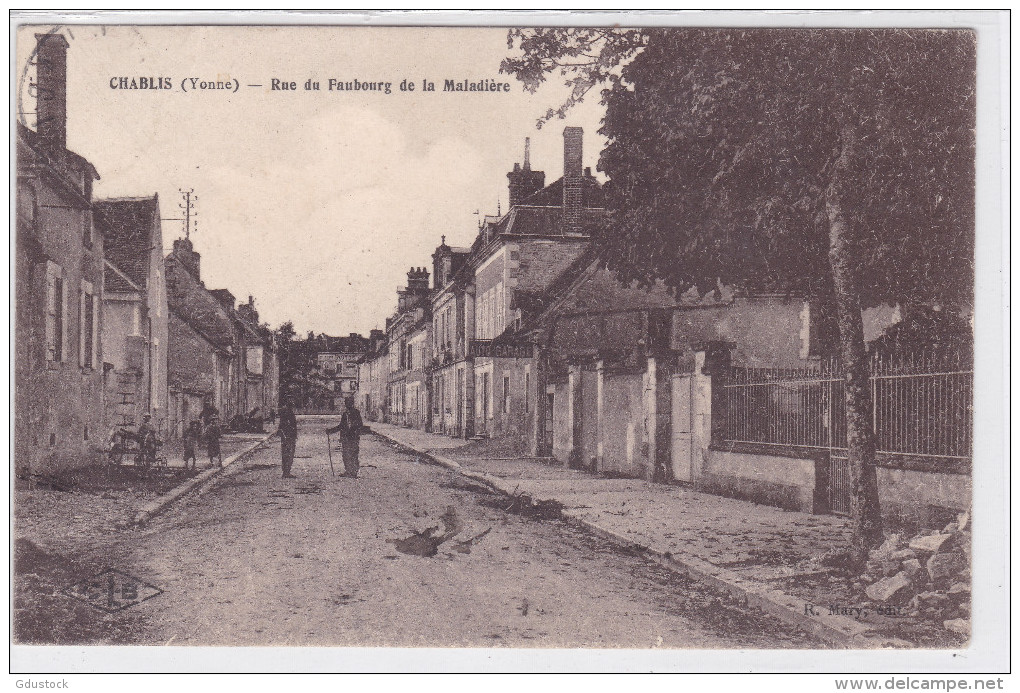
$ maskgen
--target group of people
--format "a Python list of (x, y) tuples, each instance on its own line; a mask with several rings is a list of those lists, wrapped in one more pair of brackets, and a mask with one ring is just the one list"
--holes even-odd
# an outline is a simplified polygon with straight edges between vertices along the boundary
[[(343, 477), (357, 478), (359, 470), (360, 435), (363, 427), (363, 420), (355, 405), (353, 397), (346, 397), (345, 408), (338, 425), (327, 430), (327, 434), (340, 434), (342, 455), (344, 469)], [(279, 414), (280, 419), (279, 428), (282, 446), (282, 464), (283, 478), (296, 478), (292, 471), (296, 447), (298, 426), (292, 402), (287, 398), (282, 404)]]
[(111, 460), (119, 464), (124, 454), (133, 452), (137, 463), (144, 465), (155, 464), (158, 447), (163, 444), (158, 437), (156, 428), (152, 424), (152, 416), (146, 413), (142, 418), (142, 422), (135, 432), (124, 426), (116, 426), (110, 431), (108, 452)]
[(209, 402), (206, 402), (198, 420), (191, 421), (186, 428), (183, 436), (185, 469), (197, 469), (197, 451), (201, 441), (205, 441), (211, 465), (216, 464), (222, 467), (222, 458), (220, 440), (222, 433), (218, 409)]
[[(197, 420), (190, 421), (183, 434), (185, 469), (197, 469), (197, 454), (200, 444), (204, 441), (212, 465), (223, 466), (220, 441), (223, 432), (218, 409), (207, 401)], [(361, 414), (355, 406), (353, 396), (345, 399), (345, 408), (338, 425), (327, 430), (327, 434), (339, 434), (344, 468), (343, 477), (357, 478), (359, 471), (360, 436), (363, 426)], [(282, 446), (282, 464), (283, 478), (296, 478), (292, 470), (295, 455), (298, 427), (292, 401), (288, 398), (282, 401), (279, 413), (279, 430)], [(140, 438), (152, 429), (147, 415), (139, 431)], [(277, 413), (272, 411), (274, 419)]]

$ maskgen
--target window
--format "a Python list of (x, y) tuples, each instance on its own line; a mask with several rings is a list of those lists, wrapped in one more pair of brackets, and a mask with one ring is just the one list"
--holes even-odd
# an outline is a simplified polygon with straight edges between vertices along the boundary
[(63, 361), (66, 350), (65, 345), (66, 301), (63, 273), (61, 267), (48, 261), (46, 278), (47, 284), (46, 323), (45, 327), (46, 335), (46, 357), (48, 361), (58, 362)]
[(82, 281), (80, 295), (79, 318), (79, 365), (83, 368), (96, 368), (96, 340), (98, 324), (96, 298), (93, 293), (93, 288), (90, 283)]
[(509, 413), (510, 409), (510, 377), (507, 375), (503, 375), (503, 401), (502, 410), (504, 414)]
[(505, 301), (503, 284), (501, 283), (495, 287), (495, 306), (494, 329), (494, 336), (501, 334), (505, 326)]
[(525, 412), (526, 414), (530, 413), (530, 370), (526, 366), (525, 373), (524, 400)]
[(32, 231), (36, 231), (36, 223), (38, 215), (38, 204), (36, 194), (34, 189), (26, 184), (17, 186), (17, 209), (19, 220), (27, 224)]
[[(248, 372), (257, 375), (263, 375), (263, 346), (248, 346), (246, 350), (246, 364)], [(327, 372), (329, 369), (329, 364), (327, 364)]]

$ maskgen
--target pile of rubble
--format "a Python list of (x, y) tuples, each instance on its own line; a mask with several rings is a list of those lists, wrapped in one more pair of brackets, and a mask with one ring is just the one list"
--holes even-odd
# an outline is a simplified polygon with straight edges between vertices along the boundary
[(968, 512), (961, 514), (941, 531), (927, 530), (907, 539), (898, 534), (891, 534), (880, 547), (871, 551), (866, 570), (857, 584), (872, 602), (896, 609), (898, 613), (940, 623), (945, 629), (964, 635), (969, 635), (971, 607), (971, 537)]

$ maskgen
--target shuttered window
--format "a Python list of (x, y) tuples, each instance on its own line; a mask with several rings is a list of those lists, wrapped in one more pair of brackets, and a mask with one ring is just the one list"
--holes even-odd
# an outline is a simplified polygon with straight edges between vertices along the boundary
[(79, 312), (79, 365), (84, 368), (94, 368), (96, 363), (97, 309), (97, 303), (91, 283), (82, 281), (81, 286)]
[(54, 362), (64, 361), (65, 351), (66, 300), (64, 281), (62, 268), (54, 262), (47, 262), (46, 281), (46, 320), (45, 324), (46, 342), (46, 360)]

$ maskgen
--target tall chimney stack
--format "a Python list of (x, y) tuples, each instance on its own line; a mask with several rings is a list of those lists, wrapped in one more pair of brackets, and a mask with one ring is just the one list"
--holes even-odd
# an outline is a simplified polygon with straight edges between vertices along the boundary
[(509, 202), (511, 207), (520, 203), (529, 196), (543, 188), (545, 183), (545, 174), (541, 171), (532, 171), (530, 161), (530, 138), (526, 138), (525, 145), (523, 167), (515, 162), (512, 172), (506, 173), (509, 181)]
[(42, 145), (55, 152), (63, 152), (66, 148), (66, 80), (68, 43), (61, 34), (35, 34), (37, 42), (37, 106), (36, 111), (37, 132)]
[(176, 239), (173, 244), (173, 253), (186, 270), (197, 280), (201, 281), (200, 272), (200, 253), (193, 250), (193, 245), (190, 239)]
[(563, 131), (564, 143), (563, 205), (563, 222), (566, 233), (580, 233), (581, 213), (583, 198), (583, 171), (582, 166), (583, 144), (583, 129), (575, 126), (568, 126)]

